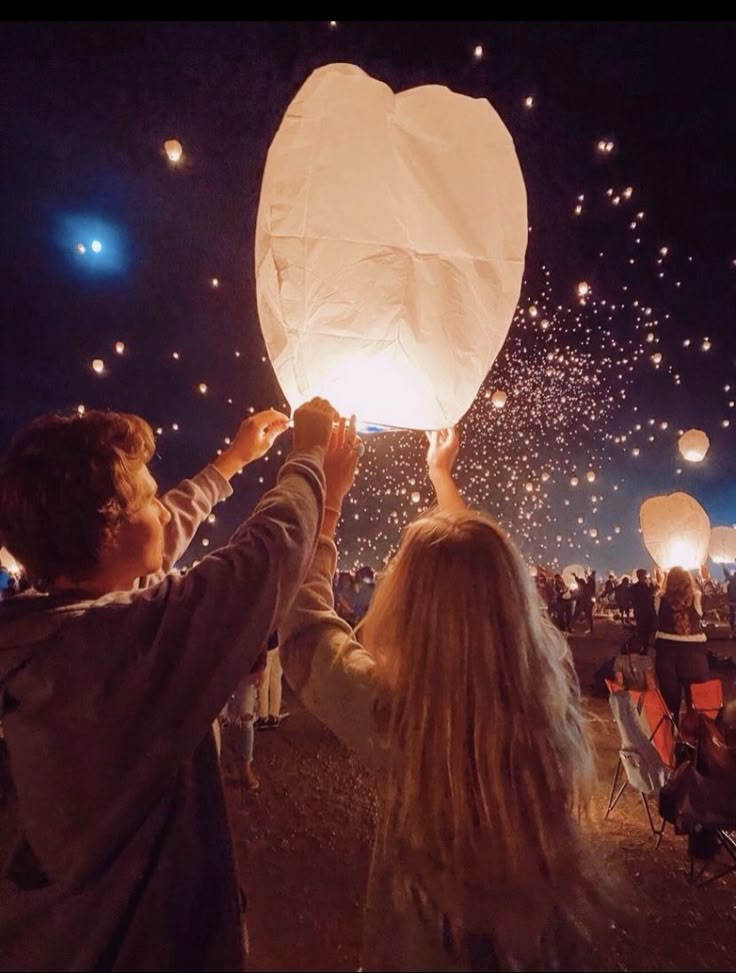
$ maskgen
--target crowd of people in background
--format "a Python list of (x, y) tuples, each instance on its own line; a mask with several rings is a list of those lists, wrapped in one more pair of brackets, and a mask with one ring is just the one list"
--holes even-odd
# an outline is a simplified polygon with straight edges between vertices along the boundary
[[(641, 642), (641, 651), (645, 651), (651, 646), (656, 626), (655, 596), (661, 586), (662, 576), (642, 568), (636, 570), (633, 577), (609, 572), (605, 581), (598, 578), (595, 570), (587, 571), (583, 577), (573, 574), (567, 578), (561, 573), (539, 565), (536, 570), (535, 581), (540, 599), (549, 616), (561, 631), (570, 634), (574, 632), (576, 623), (582, 619), (587, 625), (587, 633), (592, 634), (594, 618), (611, 618), (633, 627)], [(713, 617), (716, 621), (728, 619), (730, 637), (736, 637), (736, 573), (723, 566), (724, 580), (719, 582), (707, 570), (696, 573), (693, 581), (701, 598), (704, 618)]]

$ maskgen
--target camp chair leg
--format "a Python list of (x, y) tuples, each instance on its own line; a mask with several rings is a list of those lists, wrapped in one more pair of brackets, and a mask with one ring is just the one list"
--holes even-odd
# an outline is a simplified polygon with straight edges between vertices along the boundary
[(657, 836), (656, 848), (659, 848), (666, 825), (666, 820), (662, 819), (660, 827), (656, 829), (654, 822), (648, 800), (644, 794), (640, 792), (640, 796), (645, 809), (652, 833)]
[(622, 767), (621, 759), (619, 758), (613, 780), (606, 813), (604, 819), (607, 819), (612, 810), (614, 809), (628, 784), (628, 782), (625, 777), (623, 783), (618, 790), (616, 790), (621, 773)]
[(733, 832), (729, 832), (718, 830), (716, 833), (718, 838), (719, 848), (716, 854), (724, 849), (731, 859), (731, 863), (708, 877), (704, 877), (712, 858), (704, 861), (696, 875), (695, 857), (693, 853), (692, 838), (692, 830), (688, 836), (688, 852), (690, 860), (690, 873), (689, 882), (699, 889), (716, 880), (736, 871), (736, 839)]

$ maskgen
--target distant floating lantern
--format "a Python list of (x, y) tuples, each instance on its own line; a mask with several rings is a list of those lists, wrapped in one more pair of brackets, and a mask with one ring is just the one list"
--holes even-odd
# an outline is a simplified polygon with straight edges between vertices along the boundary
[(503, 390), (498, 389), (493, 392), (491, 399), (493, 407), (500, 410), (504, 408), (507, 402), (507, 393)]
[(412, 503), (417, 504), (419, 503), (421, 499), (421, 495), (418, 491), (414, 491), (411, 495), (411, 499)]
[(211, 277), (211, 287), (215, 289), (219, 287), (219, 280), (217, 277), (213, 277), (212, 279)]
[(736, 528), (725, 526), (712, 527), (711, 533), (709, 550), (709, 554), (712, 560), (716, 563), (723, 564), (736, 562)]
[(101, 374), (104, 372), (105, 366), (103, 359), (94, 359), (91, 364), (92, 370), (97, 374)]
[(593, 483), (596, 479), (596, 475), (595, 471), (591, 470), (589, 470), (586, 474), (586, 479), (589, 483)]
[(169, 161), (175, 164), (179, 162), (183, 155), (183, 148), (180, 142), (175, 139), (171, 139), (164, 142), (164, 149)]
[(534, 105), (534, 97), (530, 95), (524, 99), (524, 104), (526, 108), (532, 108)]
[(484, 52), (483, 45), (479, 44), (474, 47), (473, 55), (476, 60), (479, 60), (483, 58)]
[(199, 383), (198, 388), (198, 392), (199, 390), (200, 394), (204, 395), (208, 392), (208, 387), (206, 383)]
[(588, 283), (583, 281), (577, 284), (577, 293), (578, 297), (582, 299), (588, 296), (591, 289)]
[(708, 436), (702, 430), (694, 429), (690, 429), (682, 434), (679, 439), (678, 444), (679, 450), (684, 459), (690, 462), (701, 462), (705, 457), (709, 449), (710, 444)]
[(114, 346), (115, 352), (119, 355), (124, 354), (125, 350), (125, 344), (121, 341), (117, 341)]
[(661, 363), (663, 356), (661, 352), (657, 352), (652, 355), (652, 361), (657, 367)]
[(649, 553), (661, 569), (666, 571), (676, 566), (691, 570), (699, 567), (706, 562), (711, 538), (711, 526), (706, 512), (694, 498), (681, 492), (649, 498), (642, 505), (640, 512), (640, 522), (644, 543)]
[(579, 485), (579, 479), (577, 476), (573, 476), (572, 478), (571, 476), (570, 482), (571, 486), (576, 487)]
[(597, 538), (599, 533), (597, 528), (593, 527), (589, 529), (589, 535), (592, 539), (596, 539)]
[(84, 255), (86, 252), (86, 246), (82, 243), (81, 242), (76, 245), (76, 249), (77, 251), (80, 255)]
[(708, 351), (712, 348), (711, 342), (707, 337), (703, 342), (701, 346), (702, 350), (704, 351)]

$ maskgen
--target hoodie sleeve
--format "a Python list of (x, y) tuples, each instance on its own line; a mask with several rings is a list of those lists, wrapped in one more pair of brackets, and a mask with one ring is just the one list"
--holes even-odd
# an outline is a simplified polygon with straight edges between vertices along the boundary
[(186, 551), (194, 538), (198, 529), (210, 514), (215, 505), (231, 496), (233, 491), (229, 483), (214, 465), (209, 465), (191, 479), (186, 479), (162, 497), (161, 501), (171, 514), (171, 519), (164, 530), (164, 555), (162, 571), (142, 579), (139, 587), (148, 587), (163, 580), (179, 559)]
[(280, 627), (280, 658), (287, 681), (306, 707), (351, 749), (375, 761), (380, 756), (375, 713), (376, 689), (374, 676), (375, 660), (358, 642), (350, 625), (339, 617), (334, 610), (332, 580), (336, 565), (337, 553), (334, 543), (326, 537), (320, 537), (309, 574)]

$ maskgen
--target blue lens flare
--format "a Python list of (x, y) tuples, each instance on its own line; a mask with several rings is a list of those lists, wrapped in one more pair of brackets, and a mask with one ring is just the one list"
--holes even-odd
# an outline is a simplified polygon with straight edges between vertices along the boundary
[(122, 274), (127, 270), (129, 262), (129, 253), (125, 234), (118, 225), (99, 217), (68, 213), (58, 216), (55, 238), (57, 244), (71, 261), (73, 266), (78, 272), (91, 275), (112, 276)]

